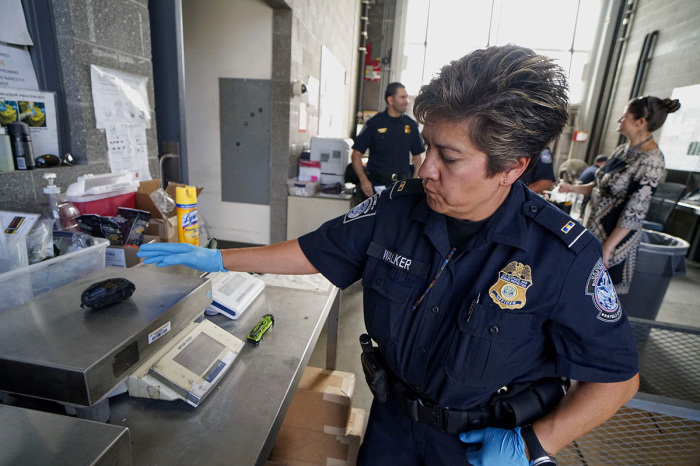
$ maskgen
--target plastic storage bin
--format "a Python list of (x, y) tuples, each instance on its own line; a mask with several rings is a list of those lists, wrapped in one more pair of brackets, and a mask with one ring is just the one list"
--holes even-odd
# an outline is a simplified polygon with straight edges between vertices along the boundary
[(618, 296), (627, 315), (651, 320), (655, 320), (671, 280), (673, 277), (684, 276), (686, 272), (685, 256), (689, 247), (689, 243), (680, 238), (656, 231), (643, 230), (641, 244), (640, 242), (634, 273), (628, 294)]
[[(102, 238), (94, 238), (94, 244), (86, 248), (7, 272), (0, 275), (0, 313), (30, 300), (34, 297), (60, 287), (91, 273), (98, 270), (105, 268), (105, 251), (109, 244), (109, 240)], [(55, 234), (71, 234), (69, 233), (53, 232)]]
[(296, 178), (288, 180), (288, 185), (289, 195), (295, 196), (308, 197), (312, 197), (318, 192), (320, 185), (320, 180), (312, 181), (300, 181)]

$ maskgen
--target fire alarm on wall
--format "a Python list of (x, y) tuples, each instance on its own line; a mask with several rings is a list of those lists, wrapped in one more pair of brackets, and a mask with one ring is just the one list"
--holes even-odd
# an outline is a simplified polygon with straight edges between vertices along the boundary
[(588, 137), (588, 132), (586, 131), (575, 131), (573, 140), (576, 142), (583, 142), (587, 141)]

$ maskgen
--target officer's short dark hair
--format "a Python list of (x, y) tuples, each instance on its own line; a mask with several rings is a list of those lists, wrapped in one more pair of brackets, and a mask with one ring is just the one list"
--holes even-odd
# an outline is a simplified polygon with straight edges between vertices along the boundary
[(389, 84), (388, 84), (385, 91), (385, 102), (388, 103), (388, 99), (389, 97), (393, 97), (397, 92), (399, 88), (405, 88), (405, 87), (402, 83), (398, 82), (393, 82)]
[(530, 166), (534, 165), (543, 149), (560, 135), (568, 119), (568, 104), (567, 85), (564, 71), (549, 58), (537, 54), (531, 49), (509, 44), (477, 50), (444, 66), (436, 77), (428, 84), (423, 86), (415, 100), (413, 112), (417, 120), (423, 124), (442, 119), (466, 123), (471, 141), (477, 148), (488, 155), (488, 176), (492, 177), (510, 168), (517, 159), (523, 156), (531, 158)]
[(601, 154), (597, 156), (596, 156), (594, 160), (594, 164), (603, 163), (605, 163), (608, 159), (607, 155)]

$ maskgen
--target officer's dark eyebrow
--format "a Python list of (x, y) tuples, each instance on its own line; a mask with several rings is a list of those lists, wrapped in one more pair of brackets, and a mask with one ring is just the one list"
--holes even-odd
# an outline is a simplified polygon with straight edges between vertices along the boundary
[[(442, 151), (445, 150), (461, 153), (462, 152), (458, 149), (454, 147), (448, 145), (436, 143), (430, 143), (434, 146)], [(428, 140), (427, 139), (423, 133), (422, 131), (421, 136), (424, 140)]]

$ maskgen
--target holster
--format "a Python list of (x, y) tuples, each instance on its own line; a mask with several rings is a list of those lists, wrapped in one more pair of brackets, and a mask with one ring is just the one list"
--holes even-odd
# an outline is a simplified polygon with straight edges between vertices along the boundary
[(366, 381), (372, 393), (380, 403), (384, 403), (388, 398), (388, 388), (387, 371), (381, 354), (374, 350), (374, 346), (369, 349), (364, 348), (361, 357), (362, 366)]

